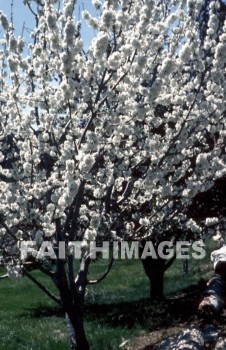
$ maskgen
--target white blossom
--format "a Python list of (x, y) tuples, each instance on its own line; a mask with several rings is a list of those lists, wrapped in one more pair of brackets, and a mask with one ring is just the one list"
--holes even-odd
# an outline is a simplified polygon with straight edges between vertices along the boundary
[(18, 60), (14, 57), (10, 57), (8, 61), (9, 63), (9, 67), (11, 71), (12, 72), (16, 72), (19, 64)]
[(121, 56), (119, 52), (115, 52), (111, 55), (110, 56), (108, 60), (108, 63), (110, 68), (115, 70), (118, 69), (121, 64)]
[(9, 27), (9, 23), (7, 18), (4, 14), (0, 13), (0, 18), (1, 24), (4, 30), (7, 31)]
[(73, 44), (74, 43), (76, 30), (73, 20), (69, 20), (69, 22), (68, 20), (65, 27), (66, 41), (66, 42), (68, 46), (72, 46)]
[(47, 15), (47, 23), (50, 30), (55, 30), (57, 28), (56, 17), (54, 13), (49, 12)]
[(150, 222), (150, 220), (146, 217), (142, 218), (139, 220), (140, 225), (145, 226), (149, 226)]
[(82, 171), (80, 172), (86, 173), (90, 171), (95, 161), (95, 157), (93, 155), (89, 154), (86, 155), (85, 154), (82, 160), (79, 164), (79, 169)]
[[(38, 17), (30, 36), (24, 31), (25, 37), (17, 35), (17, 31), (1, 12), (0, 20), (4, 38), (0, 41), (0, 190), (0, 215), (2, 222), (0, 229), (0, 248), (6, 258), (10, 275), (14, 277), (20, 276), (20, 264), (25, 262), (25, 256), (20, 256), (15, 242), (8, 244), (12, 238), (6, 228), (10, 228), (18, 241), (35, 240), (37, 246), (46, 240), (55, 246), (62, 237), (66, 243), (71, 239), (82, 243), (82, 257), (87, 254), (90, 240), (102, 241), (105, 237), (122, 240), (127, 237), (160, 241), (167, 233), (173, 240), (176, 231), (184, 237), (188, 233), (193, 238), (215, 230), (215, 225), (222, 225), (221, 217), (216, 214), (207, 213), (200, 223), (196, 216), (203, 207), (196, 204), (200, 194), (215, 191), (215, 184), (226, 176), (225, 139), (225, 106), (226, 86), (225, 82), (226, 26), (222, 21), (216, 1), (211, 1), (207, 9), (207, 26), (204, 31), (200, 22), (203, 0), (175, 1), (166, 9), (163, 5), (151, 0), (126, 2), (117, 0), (93, 1), (93, 12), (83, 11), (84, 21), (76, 21), (80, 4), (73, 0), (49, 0), (39, 6)], [(42, 256), (41, 264), (55, 270), (51, 260)], [(84, 36), (84, 29), (90, 32), (90, 45)], [(29, 255), (39, 264), (33, 249)], [(214, 195), (214, 205), (219, 206), (218, 197)], [(64, 262), (66, 272), (68, 261), (67, 257)]]
[(102, 5), (101, 1), (97, 0), (92, 0), (92, 4), (94, 5), (96, 9), (100, 9)]
[(114, 21), (114, 12), (111, 10), (107, 9), (106, 8), (103, 12), (101, 19), (101, 24), (103, 28), (110, 28), (112, 25)]
[(85, 232), (84, 236), (84, 240), (87, 241), (94, 241), (96, 237), (96, 231), (93, 229), (87, 229)]
[(8, 265), (7, 268), (7, 273), (10, 279), (14, 280), (18, 280), (19, 279), (23, 276), (23, 272), (22, 268), (18, 265), (14, 266), (15, 265)]
[(217, 224), (219, 221), (220, 220), (216, 217), (211, 217), (213, 218), (208, 218), (205, 220), (205, 224), (208, 226), (211, 226)]
[(200, 233), (201, 231), (201, 229), (193, 219), (190, 219), (187, 223), (187, 228), (191, 229), (192, 232), (196, 233)]
[(108, 43), (109, 39), (109, 35), (105, 32), (100, 32), (97, 38), (93, 40), (93, 44), (92, 42), (94, 55), (97, 58), (99, 58), (103, 56), (106, 50)]
[(10, 51), (15, 52), (17, 51), (17, 41), (15, 37), (13, 36), (10, 37), (9, 47)]

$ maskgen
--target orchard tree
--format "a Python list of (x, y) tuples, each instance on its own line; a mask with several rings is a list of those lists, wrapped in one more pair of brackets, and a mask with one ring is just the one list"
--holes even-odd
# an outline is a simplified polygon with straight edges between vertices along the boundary
[[(138, 227), (139, 235), (141, 242), (145, 243), (147, 238), (157, 245), (163, 241), (171, 239), (172, 246), (179, 238), (192, 241), (212, 235), (218, 232), (219, 239), (223, 240), (222, 233), (226, 228), (224, 219), (225, 207), (224, 199), (226, 177), (224, 168), (225, 160), (225, 138), (224, 134), (225, 126), (225, 111), (223, 108), (221, 117), (211, 125), (211, 119), (208, 119), (209, 114), (202, 126), (193, 124), (191, 130), (186, 129), (188, 125), (181, 123), (184, 129), (177, 140), (173, 139), (176, 143), (183, 141), (183, 137), (189, 137), (189, 146), (183, 150), (189, 157), (180, 156), (180, 161), (174, 165), (178, 172), (184, 161), (188, 161), (188, 166), (174, 183), (174, 188), (180, 189), (179, 197), (167, 194), (171, 207), (157, 223), (155, 231), (150, 235), (145, 235), (143, 228)], [(206, 110), (201, 108), (199, 112), (194, 104), (198, 104), (197, 108), (205, 104), (206, 97), (213, 98), (214, 94), (204, 91), (211, 82), (209, 72), (215, 65), (217, 72), (221, 68), (215, 64), (215, 52), (217, 47), (222, 47), (222, 36), (225, 30), (226, 7), (223, 1), (214, 2), (210, 0), (198, 2), (195, 7), (193, 2), (188, 2), (188, 12), (196, 18), (197, 37), (193, 37), (194, 43), (199, 46), (201, 55), (200, 60), (206, 69), (201, 77), (208, 77), (207, 81), (201, 79), (196, 56), (192, 61), (190, 57), (182, 72), (188, 88), (186, 93), (193, 102), (188, 109), (184, 102), (179, 106), (187, 111), (187, 116), (197, 113), (198, 118)], [(176, 258), (176, 254), (167, 259), (151, 254), (151, 256), (142, 260), (145, 271), (151, 282), (151, 298), (163, 298), (163, 279), (165, 271), (170, 267)], [(175, 128), (176, 124), (165, 117), (175, 109), (175, 105), (171, 100), (154, 106), (154, 112), (161, 120), (158, 126), (151, 131), (161, 136), (163, 142), (167, 128), (167, 123), (170, 128)], [(210, 154), (217, 155), (222, 167), (222, 172), (212, 177), (217, 168), (211, 172), (207, 170), (211, 165), (206, 162), (206, 175), (195, 184), (192, 179), (198, 178), (200, 171), (198, 167), (199, 157), (207, 158), (211, 162)], [(140, 207), (141, 211), (145, 210), (147, 218), (153, 215), (153, 205), (146, 201)], [(170, 165), (161, 175), (165, 181), (169, 175), (176, 174)], [(157, 76), (155, 71), (151, 80), (145, 80), (145, 87), (153, 86), (153, 78)], [(178, 220), (178, 213), (184, 215), (183, 221)], [(175, 34), (178, 29), (175, 22), (172, 29)], [(193, 82), (197, 81), (198, 76), (200, 85), (195, 87)], [(179, 56), (183, 51), (185, 45), (181, 45)], [(218, 100), (222, 99), (223, 95), (217, 93)], [(184, 199), (190, 191), (188, 201)], [(196, 131), (201, 131), (199, 136), (195, 135)], [(172, 141), (170, 147), (176, 148)], [(143, 244), (141, 244), (141, 255), (143, 251)], [(162, 180), (156, 179), (158, 185)], [(205, 169), (204, 163), (199, 165)], [(211, 41), (212, 49), (208, 46)], [(151, 223), (152, 230), (155, 223)], [(220, 62), (223, 67), (225, 62)], [(200, 118), (197, 123), (202, 123)], [(174, 215), (176, 220), (171, 220)], [(171, 150), (172, 154), (177, 152)], [(160, 210), (162, 216), (162, 206)], [(219, 112), (216, 105), (216, 111)], [(137, 212), (138, 205), (135, 209)]]
[[(213, 187), (215, 180), (224, 177), (226, 173), (224, 148), (225, 128), (225, 95), (226, 23), (219, 25), (221, 2), (213, 0), (208, 2), (206, 24), (200, 30), (200, 14), (205, 1), (200, 0), (169, 0), (164, 1), (142, 0), (120, 0), (92, 1), (99, 14), (96, 18), (85, 10), (82, 15), (95, 34), (88, 50), (85, 49), (81, 31), (81, 23), (74, 18), (76, 0), (24, 0), (23, 4), (29, 8), (36, 24), (29, 43), (22, 37), (16, 37), (13, 25), (3, 13), (0, 17), (5, 36), (1, 43), (0, 99), (1, 103), (0, 128), (0, 198), (0, 241), (3, 254), (2, 261), (7, 268), (9, 277), (15, 278), (25, 275), (64, 308), (73, 350), (89, 349), (83, 325), (83, 309), (85, 290), (88, 280), (87, 276), (91, 259), (89, 248), (92, 241), (99, 243), (119, 239), (160, 242), (166, 239), (174, 242), (186, 234), (193, 238), (202, 234), (209, 225), (217, 225), (218, 218), (206, 218), (205, 222), (198, 223), (188, 215), (188, 209), (196, 195)], [(35, 266), (52, 279), (59, 292), (59, 296), (55, 296), (29, 272)], [(81, 242), (80, 269), (75, 270), (73, 249), (68, 242)], [(35, 241), (37, 245), (26, 254), (21, 254), (22, 242)], [(44, 242), (50, 243), (54, 251), (46, 250), (37, 251)], [(65, 246), (65, 259), (62, 255), (62, 241)], [(163, 263), (169, 267), (172, 260)], [(159, 278), (154, 274), (154, 281)]]

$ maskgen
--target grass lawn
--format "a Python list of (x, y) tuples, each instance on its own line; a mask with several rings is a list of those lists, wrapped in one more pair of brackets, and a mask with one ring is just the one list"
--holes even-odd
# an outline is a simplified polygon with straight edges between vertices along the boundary
[[(152, 304), (149, 298), (149, 283), (140, 262), (135, 260), (116, 261), (112, 270), (108, 277), (98, 285), (88, 286), (87, 291), (85, 311), (85, 326), (91, 350), (108, 350), (119, 349), (119, 345), (126, 341), (136, 337), (142, 330), (147, 331), (156, 320), (152, 318), (150, 323)], [(69, 349), (69, 344), (66, 328), (61, 310), (40, 290), (29, 280), (25, 278), (15, 282), (7, 279), (0, 280), (0, 350), (45, 350), (60, 350)], [(184, 275), (182, 261), (177, 260), (167, 272), (165, 278), (165, 296), (169, 297), (192, 284), (198, 283), (200, 279), (207, 279), (212, 272), (212, 267), (209, 261), (209, 252), (215, 248), (212, 243), (208, 245), (206, 258), (200, 261), (189, 260), (189, 273)], [(95, 278), (105, 267), (105, 262), (97, 262), (92, 264), (90, 272), (90, 278)], [(33, 274), (51, 288), (52, 284), (48, 277), (43, 276), (39, 271), (34, 271)]]

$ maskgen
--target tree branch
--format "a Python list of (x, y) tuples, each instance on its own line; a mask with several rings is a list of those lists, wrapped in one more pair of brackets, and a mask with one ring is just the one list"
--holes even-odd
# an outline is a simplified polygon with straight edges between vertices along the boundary
[(106, 277), (110, 271), (113, 265), (114, 260), (112, 257), (111, 259), (107, 269), (102, 276), (98, 279), (94, 280), (89, 280), (91, 281), (88, 280), (87, 284), (96, 284), (100, 282), (105, 278), (106, 278)]
[(26, 276), (35, 284), (47, 295), (53, 300), (60, 305), (61, 305), (61, 301), (59, 297), (56, 296), (40, 282), (33, 276), (29, 273), (26, 271), (24, 271), (24, 275)]
[(168, 261), (165, 265), (165, 269), (164, 267), (165, 271), (172, 265), (176, 258), (176, 252), (173, 257), (170, 259)]

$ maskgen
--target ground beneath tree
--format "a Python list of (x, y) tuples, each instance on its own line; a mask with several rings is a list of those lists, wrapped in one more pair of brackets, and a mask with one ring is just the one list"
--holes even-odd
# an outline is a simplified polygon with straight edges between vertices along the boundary
[[(120, 345), (122, 349), (131, 350), (162, 350), (193, 349), (206, 350), (204, 349), (226, 350), (226, 309), (223, 314), (217, 318), (208, 318), (204, 319), (199, 317), (197, 310), (198, 306), (202, 299), (203, 291), (205, 287), (205, 282), (203, 281), (197, 285), (191, 286), (185, 290), (178, 296), (171, 298), (159, 303), (156, 302), (153, 306), (153, 310), (148, 321), (150, 323), (149, 332), (145, 332), (138, 337), (132, 344), (126, 341)], [(194, 342), (189, 338), (194, 332), (197, 337), (202, 337), (203, 341)]]

